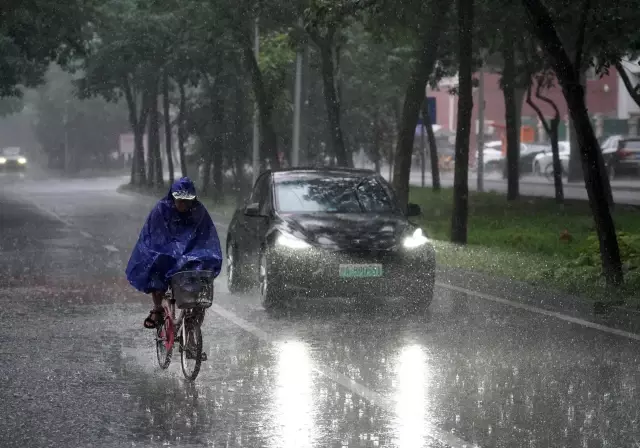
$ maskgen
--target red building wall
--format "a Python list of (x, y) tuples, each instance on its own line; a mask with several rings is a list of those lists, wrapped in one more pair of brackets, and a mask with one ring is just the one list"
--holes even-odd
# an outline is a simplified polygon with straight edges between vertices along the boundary
[[(617, 116), (618, 81), (617, 72), (612, 69), (610, 73), (601, 78), (587, 79), (586, 94), (587, 106), (590, 114), (602, 114), (613, 117)], [(505, 118), (504, 97), (499, 83), (501, 75), (489, 73), (485, 73), (485, 121), (491, 121), (504, 126)], [(428, 96), (436, 97), (436, 123), (455, 132), (457, 120), (457, 97), (453, 96), (453, 120), (450, 124), (451, 96), (445, 87), (438, 91), (428, 90)], [(544, 94), (555, 102), (563, 118), (569, 113), (560, 87), (556, 86), (553, 88), (545, 91)], [(471, 142), (472, 153), (476, 147), (476, 124), (478, 108), (477, 89), (474, 93), (474, 107), (472, 117)], [(522, 117), (537, 117), (535, 111), (525, 102), (522, 108)], [(545, 115), (551, 115), (553, 111), (550, 106), (536, 100)], [(499, 135), (494, 136), (499, 140)]]

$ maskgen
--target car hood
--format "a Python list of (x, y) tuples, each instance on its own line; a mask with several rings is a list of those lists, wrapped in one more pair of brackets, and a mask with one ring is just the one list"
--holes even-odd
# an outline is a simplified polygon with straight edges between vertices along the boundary
[(281, 230), (303, 239), (314, 246), (337, 250), (388, 250), (395, 246), (409, 231), (415, 228), (406, 218), (398, 216), (371, 214), (362, 214), (315, 213), (311, 214), (289, 214), (279, 215), (282, 221)]

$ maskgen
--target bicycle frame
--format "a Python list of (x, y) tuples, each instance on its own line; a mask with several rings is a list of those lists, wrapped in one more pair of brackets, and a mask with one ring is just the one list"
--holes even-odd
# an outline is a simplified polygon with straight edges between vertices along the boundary
[(180, 310), (180, 313), (177, 319), (175, 313), (175, 301), (172, 296), (172, 292), (168, 292), (165, 296), (162, 302), (165, 316), (169, 317), (170, 326), (167, 330), (165, 345), (166, 351), (171, 351), (175, 343), (176, 335), (180, 334), (181, 327), (184, 321), (185, 314), (185, 310)]
[(175, 299), (173, 299), (172, 293), (168, 292), (163, 299), (162, 304), (164, 311), (165, 318), (169, 315), (169, 328), (165, 329), (167, 330), (165, 345), (166, 351), (171, 351), (175, 343), (176, 335), (179, 335), (186, 316), (193, 312), (197, 312), (198, 308), (190, 309), (181, 309), (177, 319), (176, 316)]

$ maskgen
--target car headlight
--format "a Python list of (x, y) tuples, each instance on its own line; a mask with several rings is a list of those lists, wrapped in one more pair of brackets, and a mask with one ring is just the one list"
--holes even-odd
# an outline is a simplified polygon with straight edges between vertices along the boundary
[(17, 160), (19, 164), (23, 165), (27, 163), (27, 159), (23, 157), (19, 157), (21, 158), (17, 158), (19, 159)]
[(0, 157), (0, 164), (5, 164), (7, 160), (6, 159), (5, 157)]
[(402, 245), (406, 248), (411, 249), (419, 247), (427, 243), (428, 239), (423, 233), (422, 229), (418, 228), (414, 232), (411, 236), (405, 238)]
[(281, 233), (276, 240), (276, 245), (284, 247), (291, 249), (305, 249), (310, 247), (310, 244), (300, 239), (289, 234)]

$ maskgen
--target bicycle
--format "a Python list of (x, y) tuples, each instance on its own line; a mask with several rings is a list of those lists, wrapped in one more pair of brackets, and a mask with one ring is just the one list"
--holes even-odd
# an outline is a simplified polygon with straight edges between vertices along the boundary
[[(171, 278), (170, 287), (162, 301), (163, 313), (163, 318), (156, 328), (156, 350), (158, 362), (161, 369), (167, 369), (171, 362), (173, 350), (177, 341), (181, 357), (181, 365), (183, 374), (188, 381), (194, 381), (199, 373), (202, 361), (206, 361), (206, 355), (202, 350), (202, 340), (201, 325), (204, 319), (205, 310), (213, 304), (213, 273), (209, 271), (183, 271), (176, 274)], [(176, 319), (176, 306), (181, 311)], [(189, 364), (193, 360), (193, 367)]]

